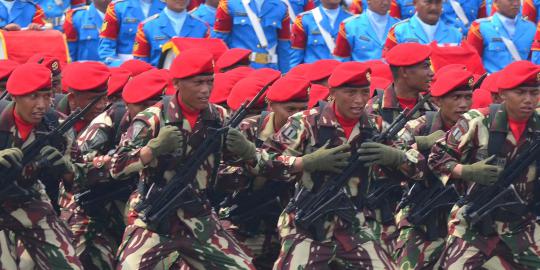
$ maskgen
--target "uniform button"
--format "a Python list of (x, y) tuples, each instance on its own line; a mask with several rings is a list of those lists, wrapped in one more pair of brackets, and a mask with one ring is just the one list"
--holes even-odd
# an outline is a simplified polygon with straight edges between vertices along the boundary
[(87, 36), (87, 39), (91, 39), (91, 36)]
[(314, 43), (318, 43), (318, 40), (314, 40)]
[(273, 25), (277, 25), (277, 21), (276, 23), (274, 20)]
[(131, 28), (127, 31), (132, 32), (132, 28)]
[(241, 22), (244, 23), (245, 23), (245, 19), (242, 19)]
[(162, 48), (162, 45), (159, 45), (159, 48)]

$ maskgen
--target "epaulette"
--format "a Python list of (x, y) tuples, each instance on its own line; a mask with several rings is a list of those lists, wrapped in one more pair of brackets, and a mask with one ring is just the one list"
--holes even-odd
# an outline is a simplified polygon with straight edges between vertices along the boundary
[(126, 0), (114, 0), (110, 2), (114, 4), (121, 2), (124, 2)]
[(482, 18), (475, 20), (475, 22), (479, 23), (486, 22), (490, 22), (492, 17), (493, 16)]
[(196, 7), (189, 11), (188, 13), (191, 14), (193, 13), (200, 8), (200, 5)]
[(88, 10), (89, 8), (89, 6), (87, 5), (83, 6), (77, 7), (76, 8), (72, 8), (71, 10), (73, 14), (77, 12), (78, 11), (84, 10)]
[(406, 18), (408, 19), (405, 19), (394, 24), (392, 27), (395, 27), (401, 24), (408, 23), (410, 20), (410, 18)]
[(149, 17), (142, 21), (141, 20), (141, 24), (144, 24), (159, 17), (159, 13), (158, 13), (156, 14), (155, 14)]

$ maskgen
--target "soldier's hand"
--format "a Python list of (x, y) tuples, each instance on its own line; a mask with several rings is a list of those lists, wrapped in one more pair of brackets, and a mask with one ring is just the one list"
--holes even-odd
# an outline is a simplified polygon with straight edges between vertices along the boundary
[(435, 143), (440, 139), (444, 137), (446, 133), (442, 130), (438, 130), (426, 136), (415, 136), (415, 139), (417, 146), (418, 151), (423, 152), (421, 151), (426, 151), (430, 150)]
[(61, 153), (55, 148), (47, 145), (47, 146), (43, 147), (40, 152), (41, 156), (41, 160), (44, 164), (45, 168), (51, 171), (55, 172), (66, 173), (73, 172), (73, 165), (69, 159), (69, 158), (65, 156)]
[(35, 23), (30, 23), (26, 28), (26, 30), (43, 30), (43, 26), (39, 24)]
[(9, 148), (0, 151), (0, 170), (10, 169), (18, 167), (20, 167), (23, 156), (23, 155), (22, 151), (18, 148)]
[(487, 164), (496, 157), (492, 156), (488, 158), (472, 164), (466, 165), (462, 165), (462, 170), (461, 175), (463, 180), (474, 182), (483, 185), (493, 185), (497, 180), (502, 170), (502, 168), (498, 166), (494, 165)]
[(21, 30), (21, 28), (18, 24), (14, 23), (10, 23), (3, 27), (4, 30), (11, 31), (17, 31)]
[(348, 166), (348, 159), (351, 155), (349, 151), (351, 145), (347, 144), (340, 145), (334, 148), (328, 148), (328, 142), (322, 147), (311, 153), (302, 156), (303, 169), (308, 172), (321, 171), (331, 172), (336, 173), (340, 173), (344, 167)]
[(359, 160), (363, 161), (365, 166), (367, 167), (375, 164), (388, 167), (397, 167), (401, 165), (406, 159), (405, 153), (399, 149), (379, 143), (371, 142), (364, 142), (360, 147), (358, 151), (360, 155)]
[(226, 139), (226, 145), (228, 150), (234, 154), (238, 156), (243, 160), (250, 160), (256, 158), (256, 147), (252, 142), (248, 141), (246, 137), (237, 129), (229, 128)]
[(178, 127), (172, 126), (162, 126), (157, 136), (149, 141), (146, 146), (151, 149), (153, 157), (156, 158), (162, 155), (170, 153), (181, 147), (183, 143), (183, 137)]

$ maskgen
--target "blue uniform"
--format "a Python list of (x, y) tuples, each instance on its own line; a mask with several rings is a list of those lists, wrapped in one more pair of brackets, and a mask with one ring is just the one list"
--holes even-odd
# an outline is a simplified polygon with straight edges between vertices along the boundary
[(514, 35), (510, 37), (497, 14), (487, 18), (476, 20), (472, 25), (466, 40), (474, 46), (482, 57), (484, 66), (487, 71), (491, 73), (498, 71), (514, 61), (510, 51), (503, 41), (503, 37), (511, 40), (515, 46), (522, 60), (528, 60), (536, 29), (535, 25), (531, 22), (521, 17), (517, 18)]
[(392, 0), (391, 3), (390, 11), (389, 11), (391, 16), (396, 18), (403, 19), (401, 20), (406, 19), (412, 17), (415, 13), (416, 12), (413, 0)]
[[(265, 67), (278, 69), (283, 73), (287, 72), (289, 68), (290, 38), (290, 21), (286, 4), (279, 0), (265, 0), (261, 7), (261, 11), (258, 10), (254, 0), (249, 1), (250, 8), (260, 19), (260, 23), (268, 42), (268, 48), (263, 48), (258, 39), (252, 25), (242, 4), (241, 0), (221, 0), (217, 10), (213, 36), (224, 40), (229, 48), (242, 48), (251, 50), (253, 52), (250, 58), (252, 67), (257, 68), (261, 68)], [(272, 48), (275, 48), (275, 54), (273, 54)]]
[[(146, 18), (141, 7), (139, 0), (117, 0), (110, 3), (107, 9), (103, 25), (100, 33), (99, 52), (100, 59), (106, 63), (112, 65), (117, 65), (127, 59), (131, 58), (135, 37), (139, 23)], [(148, 15), (149, 17), (162, 11), (165, 6), (164, 2), (160, 0), (153, 0)]]
[(91, 61), (99, 61), (98, 49), (99, 41), (99, 31), (103, 22), (102, 18), (93, 4), (91, 5), (70, 10), (66, 15), (66, 20), (64, 24), (64, 30), (68, 44), (71, 60), (76, 61), (86, 60)]
[(463, 37), (460, 31), (456, 28), (447, 24), (440, 20), (439, 21), (434, 35), (434, 39), (430, 40), (422, 27), (420, 20), (415, 14), (413, 17), (402, 21), (396, 24), (390, 29), (384, 48), (387, 50), (398, 44), (408, 42), (415, 42), (423, 44), (428, 44), (434, 41), (440, 44), (451, 44), (456, 45), (460, 44)]
[[(296, 19), (292, 29), (291, 42), (292, 49), (290, 57), (290, 66), (293, 67), (302, 63), (311, 63), (321, 59), (332, 59), (334, 58), (323, 38), (320, 30), (315, 21), (313, 14), (313, 10), (300, 14)], [(319, 10), (322, 16), (321, 27), (329, 33), (335, 42), (338, 33), (340, 23), (351, 16), (352, 14), (344, 10), (340, 7), (334, 26), (332, 28), (330, 20), (320, 6), (315, 9)]]
[(64, 19), (64, 15), (70, 8), (74, 9), (85, 5), (87, 1), (73, 0), (36, 0), (36, 3), (40, 5), (43, 9), (45, 14), (46, 20), (52, 24), (54, 29), (57, 30), (62, 31), (63, 27)]
[(383, 47), (390, 28), (399, 21), (399, 20), (388, 15), (388, 19), (382, 41), (377, 35), (369, 19), (367, 11), (363, 13), (345, 20), (341, 25), (339, 33), (336, 42), (336, 49), (334, 50), (334, 54), (343, 61), (347, 61), (351, 60), (358, 61), (365, 61), (377, 59), (381, 59)]
[(191, 11), (191, 14), (196, 17), (207, 23), (211, 28), (213, 28), (216, 16), (216, 8), (211, 7), (205, 4), (200, 4), (195, 10)]
[(14, 0), (14, 2), (10, 12), (8, 12), (7, 8), (2, 4), (0, 4), (0, 27), (3, 27), (9, 24), (13, 23), (17, 24), (21, 27), (27, 27), (31, 23), (45, 24), (44, 17), (44, 13), (40, 6), (31, 1), (23, 0)]
[(187, 14), (179, 34), (176, 33), (168, 16), (167, 16), (164, 11), (151, 17), (140, 23), (133, 50), (133, 54), (135, 58), (145, 61), (157, 67), (162, 51), (162, 46), (174, 36), (200, 38), (208, 37), (210, 28), (205, 22), (188, 13)]
[(447, 0), (443, 2), (441, 18), (444, 22), (457, 28), (460, 30), (463, 36), (467, 35), (470, 26), (475, 19), (486, 17), (486, 8), (484, 0), (453, 0), (460, 5), (468, 21), (467, 25), (460, 19), (454, 9), (450, 3), (450, 0)]

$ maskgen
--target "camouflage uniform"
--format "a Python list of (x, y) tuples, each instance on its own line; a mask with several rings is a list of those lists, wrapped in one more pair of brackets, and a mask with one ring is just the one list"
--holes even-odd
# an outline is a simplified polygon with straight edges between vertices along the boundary
[(88, 170), (87, 185), (75, 185), (61, 193), (62, 209), (60, 217), (67, 223), (73, 234), (72, 240), (77, 250), (77, 254), (85, 269), (113, 269), (116, 251), (122, 236), (125, 225), (123, 219), (125, 201), (114, 200), (98, 206), (93, 206), (94, 210), (82, 207), (74, 199), (75, 194), (83, 191), (97, 183), (107, 182), (109, 174), (110, 163), (102, 161), (109, 150), (114, 150), (119, 139), (116, 133), (126, 131), (130, 121), (125, 113), (116, 131), (113, 121), (115, 110), (121, 110), (116, 104), (108, 110), (97, 116), (79, 136), (77, 142), (82, 152), (84, 161), (90, 169)]
[[(372, 114), (381, 116), (385, 125), (384, 126), (391, 124), (396, 117), (404, 110), (399, 103), (393, 84), (392, 84), (382, 93), (378, 92), (376, 96), (369, 100), (366, 106), (366, 112)], [(382, 224), (380, 209), (375, 209), (375, 220), (369, 218), (368, 223), (375, 235), (377, 239), (379, 239), (382, 246), (389, 254), (393, 254), (395, 250), (396, 239), (398, 235), (395, 224), (392, 223), (388, 224)], [(436, 110), (436, 107), (428, 101), (424, 105), (411, 119), (415, 119), (423, 115), (427, 111), (432, 111)], [(376, 189), (378, 183), (383, 183), (385, 176), (380, 175), (376, 178), (382, 177), (371, 186), (372, 189)], [(392, 181), (404, 180), (406, 179), (392, 179)]]
[[(535, 221), (535, 216), (529, 213), (504, 221), (502, 216), (509, 216), (508, 212), (495, 211), (494, 222), (496, 234), (492, 236), (484, 236), (474, 228), (469, 227), (464, 217), (467, 205), (456, 204), (450, 213), (449, 228), (449, 235), (445, 249), (441, 258), (441, 266), (445, 269), (475, 269), (480, 267), (483, 263), (497, 255), (506, 260), (499, 267), (505, 269), (512, 269), (521, 268), (536, 269), (540, 268), (540, 251), (538, 247), (540, 240), (540, 226)], [(428, 163), (437, 177), (445, 184), (451, 182), (450, 178), (451, 172), (456, 164), (469, 164), (488, 158), (488, 142), (491, 130), (507, 133), (504, 144), (500, 146), (505, 157), (498, 161), (509, 163), (516, 157), (518, 147), (538, 139), (540, 134), (540, 117), (539, 113), (534, 113), (528, 121), (526, 128), (518, 143), (508, 127), (506, 110), (503, 104), (491, 120), (488, 108), (476, 110), (471, 110), (465, 114), (447, 134), (446, 140), (439, 141), (433, 148)], [(520, 177), (513, 182), (517, 192), (522, 199), (528, 203), (533, 202), (533, 189), (538, 179), (536, 164), (532, 164)], [(468, 185), (462, 180), (452, 180), (452, 182), (465, 186), (468, 193), (477, 191), (477, 185)], [(513, 266), (516, 262), (520, 266)]]
[[(247, 211), (252, 211), (259, 209), (251, 215), (236, 218), (239, 220), (230, 219), (226, 216), (223, 220), (231, 220), (232, 224), (230, 231), (254, 256), (254, 264), (259, 269), (270, 269), (277, 258), (280, 246), (276, 227), (278, 218), (286, 203), (290, 200), (293, 187), (292, 183), (281, 181), (274, 181), (261, 176), (254, 176), (248, 172), (249, 168), (228, 166), (224, 171), (228, 172), (226, 178), (219, 180), (224, 181), (229, 181), (230, 171), (236, 171), (232, 174), (240, 174), (236, 177), (241, 177), (249, 179), (248, 187), (234, 193), (231, 199), (231, 204), (243, 209), (244, 212), (239, 211), (238, 214), (241, 215)], [(266, 112), (260, 115), (250, 117), (245, 119), (240, 123), (239, 128), (248, 140), (260, 146), (275, 133), (274, 120), (274, 112)], [(225, 207), (220, 210), (220, 215), (231, 212), (231, 207)], [(278, 195), (280, 201), (275, 201), (269, 205), (265, 204), (276, 198)], [(225, 175), (218, 173), (218, 178)], [(235, 198), (239, 198), (236, 204)]]
[[(365, 227), (365, 216), (361, 210), (356, 212), (352, 224), (347, 223), (337, 216), (330, 217), (324, 225), (326, 239), (319, 241), (313, 240), (309, 233), (297, 228), (294, 222), (295, 212), (294, 207), (288, 207), (280, 216), (278, 226), (282, 244), (279, 258), (274, 265), (274, 269), (327, 269), (330, 262), (338, 263), (347, 269), (394, 269), (393, 263), (374, 238), (369, 229)], [(318, 132), (322, 126), (330, 128), (334, 131), (330, 140), (329, 148), (349, 142), (355, 150), (361, 142), (364, 129), (380, 130), (381, 121), (376, 122), (373, 117), (364, 115), (353, 130), (348, 140), (342, 128), (339, 124), (333, 108), (334, 104), (330, 103), (323, 108), (319, 107), (293, 115), (277, 134), (268, 141), (268, 151), (261, 151), (259, 162), (256, 166), (260, 173), (276, 179), (292, 180), (301, 177), (298, 184), (303, 185), (311, 189), (314, 184), (318, 185), (323, 181), (331, 176), (326, 174), (319, 177), (313, 177), (310, 173), (304, 172), (299, 175), (289, 173), (297, 157), (312, 152), (325, 143), (319, 141)], [(360, 184), (368, 179), (360, 179), (361, 170), (350, 179), (346, 191), (353, 201), (359, 199)]]
[[(25, 252), (29, 258), (31, 264), (40, 269), (83, 269), (70, 240), (70, 232), (63, 222), (59, 220), (46, 193), (45, 188), (41, 181), (57, 181), (62, 177), (51, 172), (45, 172), (33, 165), (25, 167), (22, 177), (17, 180), (20, 186), (31, 191), (30, 197), (15, 197), (7, 199), (3, 198), (0, 213), (0, 269), (18, 269), (21, 265), (14, 267), (14, 263), (22, 263), (19, 256)], [(44, 121), (32, 130), (27, 140), (23, 142), (19, 135), (13, 115), (14, 103), (10, 103), (0, 115), (0, 132), (7, 133), (7, 142), (3, 141), (4, 148), (16, 147), (22, 148), (33, 142), (40, 132), (47, 132), (51, 130), (51, 126)], [(60, 150), (64, 152), (65, 156), (76, 161), (80, 156), (73, 138), (73, 134), (69, 133), (52, 144)], [(74, 183), (82, 180), (83, 170), (76, 165)], [(60, 122), (62, 116), (58, 115)], [(49, 121), (55, 121), (51, 117)]]
[[(399, 234), (395, 247), (395, 252), (393, 256), (400, 269), (427, 269), (432, 268), (439, 258), (444, 247), (444, 238), (440, 238), (430, 241), (426, 240), (423, 233), (426, 228), (416, 228), (408, 222), (407, 218), (411, 207), (407, 205), (399, 209), (396, 215), (396, 223)], [(397, 148), (409, 153), (413, 152), (418, 153), (418, 158), (417, 166), (411, 169), (412, 174), (407, 174), (410, 179), (411, 184), (417, 181), (424, 181), (430, 186), (434, 184), (429, 182), (434, 179), (429, 177), (430, 173), (427, 164), (427, 157), (417, 151), (415, 136), (426, 136), (438, 130), (444, 130), (444, 125), (439, 113), (436, 113), (431, 120), (424, 115), (414, 120), (409, 121), (404, 128), (398, 134), (398, 140), (394, 143)]]
[[(143, 221), (135, 209), (130, 210), (129, 216), (133, 223), (127, 226), (118, 254), (119, 258), (118, 269), (178, 269), (180, 258), (195, 269), (254, 269), (250, 257), (245, 254), (235, 240), (222, 228), (205, 195), (207, 189), (220, 158), (217, 154), (211, 154), (199, 170), (195, 182), (195, 195), (201, 199), (204, 203), (180, 208), (159, 224), (148, 224)], [(176, 168), (189, 157), (195, 148), (202, 147), (201, 143), (207, 135), (206, 131), (211, 122), (222, 124), (226, 115), (224, 108), (211, 104), (207, 110), (202, 110), (192, 131), (188, 120), (183, 117), (176, 96), (167, 101), (167, 106), (160, 102), (138, 114), (134, 119), (113, 157), (111, 172), (114, 178), (124, 178), (141, 171), (139, 184), (145, 187), (139, 192), (144, 195), (152, 184), (162, 185), (173, 177)], [(172, 154), (160, 156), (145, 167), (141, 162), (139, 154), (140, 150), (147, 142), (158, 134), (160, 127), (168, 123), (178, 126), (186, 139), (182, 148)], [(139, 195), (131, 198), (131, 206), (142, 200), (143, 196)]]

